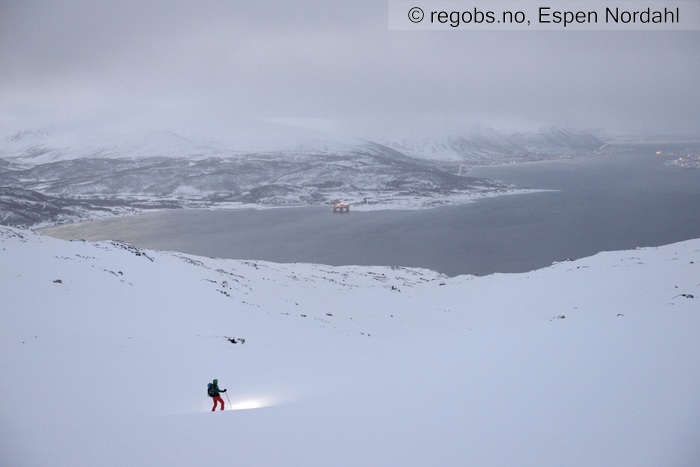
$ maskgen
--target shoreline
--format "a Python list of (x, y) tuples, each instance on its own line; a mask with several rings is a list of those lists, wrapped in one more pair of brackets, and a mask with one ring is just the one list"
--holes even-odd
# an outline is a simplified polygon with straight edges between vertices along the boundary
[[(480, 200), (504, 196), (522, 195), (536, 193), (559, 191), (550, 189), (506, 188), (495, 190), (460, 192), (442, 196), (430, 197), (414, 195), (393, 195), (389, 194), (385, 197), (374, 197), (372, 201), (366, 201), (369, 197), (348, 197), (344, 198), (354, 212), (366, 212), (390, 210), (403, 211), (414, 211), (432, 209), (442, 207), (464, 205), (474, 203)], [(65, 227), (77, 228), (81, 225), (151, 213), (155, 213), (172, 210), (201, 210), (220, 211), (265, 210), (296, 208), (330, 208), (329, 204), (259, 205), (261, 204), (228, 202), (212, 204), (208, 204), (201, 201), (191, 200), (179, 208), (133, 209), (126, 209), (122, 212), (90, 215), (82, 219), (77, 219), (67, 222), (58, 222), (40, 223), (28, 229), (45, 235), (52, 236), (52, 232)]]

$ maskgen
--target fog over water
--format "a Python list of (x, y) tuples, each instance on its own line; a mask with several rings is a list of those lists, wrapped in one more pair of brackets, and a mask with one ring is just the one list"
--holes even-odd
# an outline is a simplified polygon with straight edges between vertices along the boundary
[(664, 159), (654, 155), (655, 146), (640, 146), (632, 153), (614, 156), (593, 156), (577, 159), (509, 166), (476, 168), (470, 175), (491, 177), (533, 188), (546, 188), (554, 191), (485, 199), (472, 204), (417, 211), (381, 211), (334, 214), (327, 208), (292, 208), (261, 210), (188, 210), (166, 211), (50, 229), (51, 234), (65, 238), (120, 239), (142, 247), (179, 251), (198, 255), (283, 262), (307, 262), (337, 265), (379, 265), (424, 267), (452, 275), (526, 271), (547, 266), (552, 262), (589, 256), (601, 251), (661, 245), (700, 236), (700, 171), (664, 165)]

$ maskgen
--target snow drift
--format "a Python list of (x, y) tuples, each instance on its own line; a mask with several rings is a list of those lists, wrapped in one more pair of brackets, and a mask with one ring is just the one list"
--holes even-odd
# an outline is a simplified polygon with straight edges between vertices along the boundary
[[(360, 465), (601, 466), (693, 466), (700, 461), (699, 437), (700, 349), (700, 240), (632, 251), (610, 252), (528, 273), (448, 278), (428, 270), (384, 267), (340, 267), (225, 260), (138, 249), (122, 242), (67, 242), (8, 227), (0, 227), (0, 333), (2, 380), (0, 384), (0, 464), (9, 466), (236, 465), (356, 466)], [(217, 377), (237, 410), (211, 413), (205, 384)]]

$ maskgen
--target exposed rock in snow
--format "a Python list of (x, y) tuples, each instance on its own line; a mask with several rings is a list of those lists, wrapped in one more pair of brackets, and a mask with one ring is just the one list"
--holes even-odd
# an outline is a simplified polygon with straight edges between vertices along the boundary
[[(67, 242), (16, 229), (0, 226), (0, 368), (0, 411), (3, 423), (0, 450), (4, 464), (72, 466), (225, 465), (233, 460), (240, 465), (483, 465), (592, 466), (603, 465), (694, 465), (698, 459), (700, 368), (700, 316), (695, 298), (700, 294), (700, 240), (632, 251), (609, 252), (527, 273), (449, 277), (418, 268), (346, 267), (225, 260), (137, 249), (121, 242)], [(215, 377), (227, 391), (226, 411), (214, 414), (203, 387)], [(246, 345), (230, 345), (239, 336), (245, 336)]]
[(590, 135), (552, 128), (535, 133), (505, 134), (483, 129), (436, 139), (414, 137), (384, 144), (263, 122), (238, 122), (234, 125), (203, 135), (190, 128), (179, 133), (169, 129), (125, 128), (118, 126), (65, 125), (4, 133), (0, 138), (0, 185), (15, 191), (16, 199), (6, 195), (0, 209), (0, 217), (6, 225), (28, 225), (120, 213), (146, 208), (209, 206), (234, 203), (261, 206), (320, 205), (342, 200), (377, 205), (429, 207), (475, 198), (485, 193), (500, 194), (507, 187), (491, 181), (461, 175), (464, 164), (486, 164), (556, 158), (596, 151), (603, 143)]

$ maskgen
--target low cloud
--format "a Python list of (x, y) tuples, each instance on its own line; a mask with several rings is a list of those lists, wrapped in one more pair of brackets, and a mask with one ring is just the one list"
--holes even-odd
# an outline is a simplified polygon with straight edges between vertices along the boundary
[(696, 90), (700, 77), (700, 32), (650, 32), (388, 31), (387, 4), (366, 0), (352, 2), (318, 1), (289, 2), (268, 0), (258, 2), (130, 1), (29, 1), (0, 3), (0, 107), (8, 115), (56, 116), (91, 111), (136, 113), (141, 111), (184, 112), (195, 111), (214, 119), (222, 112), (244, 116), (289, 119), (466, 119), (471, 121), (540, 122), (616, 132), (688, 132), (700, 128), (700, 93)]

